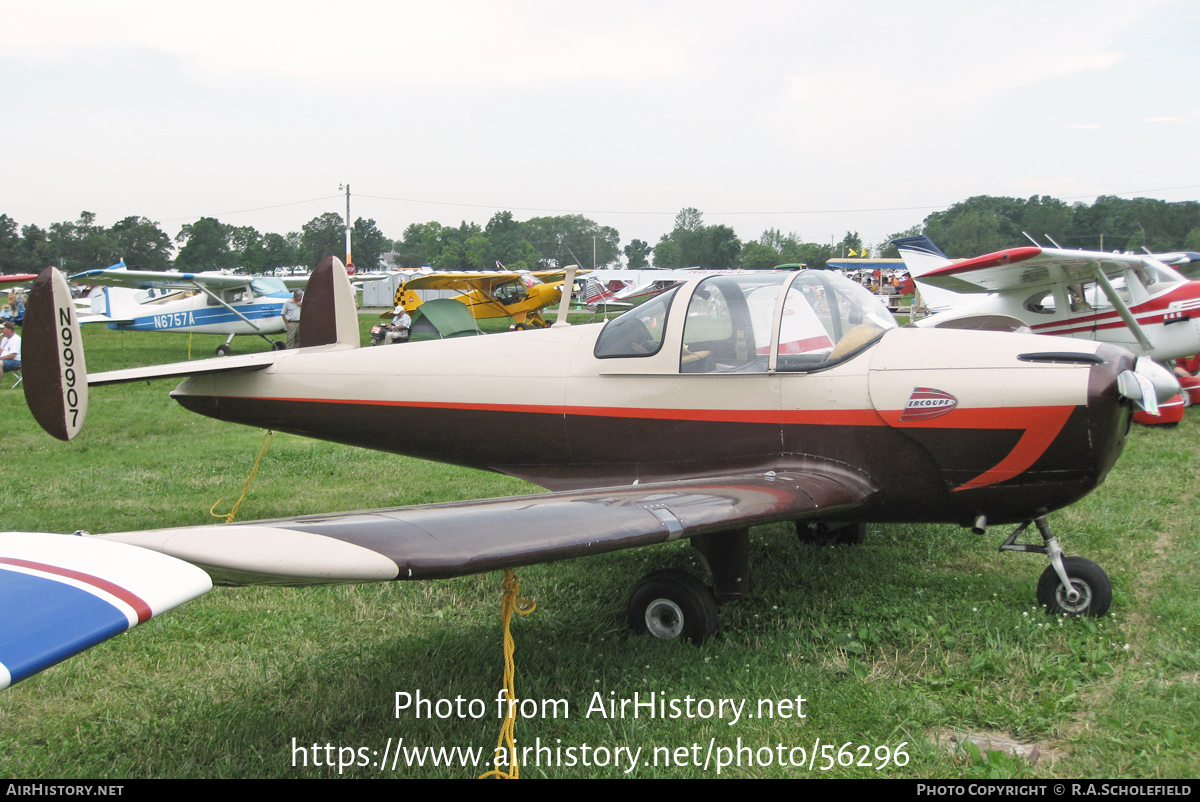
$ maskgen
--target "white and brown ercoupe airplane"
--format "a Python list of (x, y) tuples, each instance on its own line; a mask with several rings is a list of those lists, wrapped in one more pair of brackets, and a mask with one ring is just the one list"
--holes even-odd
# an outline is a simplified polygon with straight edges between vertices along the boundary
[[(702, 640), (716, 629), (717, 603), (748, 595), (748, 526), (794, 520), (802, 536), (817, 540), (860, 541), (865, 522), (952, 522), (981, 531), (995, 524), (1017, 524), (1002, 549), (1044, 553), (1050, 562), (1038, 586), (1037, 599), (1054, 613), (1103, 615), (1112, 589), (1103, 570), (1089, 560), (1064, 556), (1043, 518), (1099, 486), (1121, 452), (1134, 403), (1151, 405), (1177, 390), (1167, 372), (1113, 344), (991, 332), (899, 329), (870, 293), (826, 271), (699, 276), (607, 323), (420, 344), (395, 349), (361, 348), (351, 288), (341, 263), (329, 257), (309, 280), (298, 349), (87, 375), (72, 304), (61, 276), (51, 269), (40, 276), (30, 299), (25, 334), (25, 392), (34, 417), (55, 436), (68, 440), (83, 426), (89, 385), (187, 376), (171, 395), (187, 409), (222, 420), (510, 474), (551, 490), (540, 495), (232, 524), (75, 537), (18, 533), (0, 538), (0, 592), (15, 569), (27, 609), (34, 584), (71, 579), (74, 590), (124, 602), (115, 631), (218, 584), (309, 584), (449, 577), (689, 538), (709, 570), (712, 587), (678, 571), (651, 573), (635, 585), (627, 608), (632, 627), (662, 637)], [(14, 681), (111, 635), (80, 634), (69, 645), (47, 644), (37, 656), (14, 655), (2, 629), (52, 631), (40, 622), (0, 625), (0, 658)], [(120, 557), (121, 577), (106, 578), (92, 554), (74, 555), (75, 547), (160, 557), (166, 565), (140, 568)], [(149, 572), (167, 586), (162, 598), (123, 584)], [(1030, 522), (1036, 522), (1042, 543), (1019, 542)], [(518, 450), (511, 446), (512, 431), (530, 432)]]

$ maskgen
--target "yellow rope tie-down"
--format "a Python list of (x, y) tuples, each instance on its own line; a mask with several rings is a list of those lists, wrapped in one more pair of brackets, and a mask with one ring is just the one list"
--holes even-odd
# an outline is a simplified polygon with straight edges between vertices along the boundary
[[(513, 611), (524, 616), (536, 610), (536, 604), (528, 600), (519, 598), (519, 581), (513, 569), (505, 569), (501, 612), (502, 616), (504, 663), (504, 691), (508, 703), (507, 714), (500, 731), (494, 758), (496, 768), (483, 774), (479, 778), (519, 779), (519, 766), (517, 761), (515, 745), (515, 716), (516, 696), (514, 690), (515, 665), (514, 658), (515, 644), (510, 631), (510, 623)], [(505, 755), (511, 769), (507, 772), (501, 771), (500, 754)]]
[(259, 470), (261, 462), (269, 449), (270, 443), (273, 438), (273, 432), (269, 430), (264, 433), (263, 442), (256, 460), (244, 484), (241, 495), (227, 514), (220, 514), (215, 512), (216, 506), (220, 504), (223, 498), (214, 503), (210, 509), (211, 516), (224, 519), (226, 523), (232, 523), (242, 502), (245, 498), (251, 485)]
[(192, 357), (192, 341), (194, 332), (189, 331), (187, 359), (190, 361)]

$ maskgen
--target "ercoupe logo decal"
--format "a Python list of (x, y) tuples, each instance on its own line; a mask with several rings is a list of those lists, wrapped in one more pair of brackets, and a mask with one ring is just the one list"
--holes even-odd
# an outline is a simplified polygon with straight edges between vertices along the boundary
[(910, 397), (900, 417), (901, 422), (926, 420), (946, 414), (957, 406), (957, 399), (948, 393), (932, 388), (916, 387)]

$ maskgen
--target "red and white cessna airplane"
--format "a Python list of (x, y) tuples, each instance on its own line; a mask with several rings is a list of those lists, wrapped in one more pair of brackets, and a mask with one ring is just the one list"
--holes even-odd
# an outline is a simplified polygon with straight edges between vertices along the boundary
[[(30, 617), (0, 622), (0, 659), (13, 682), (217, 584), (305, 584), (441, 578), (690, 538), (709, 570), (712, 587), (678, 571), (652, 572), (635, 585), (627, 607), (631, 626), (659, 637), (702, 640), (716, 629), (717, 603), (748, 594), (748, 526), (790, 519), (807, 539), (858, 541), (865, 522), (953, 522), (982, 531), (995, 524), (1017, 524), (1001, 548), (1049, 556), (1036, 596), (1050, 611), (1101, 616), (1111, 601), (1111, 584), (1099, 565), (1064, 555), (1043, 516), (1084, 496), (1102, 482), (1121, 451), (1133, 406), (1175, 393), (1178, 387), (1163, 369), (1110, 344), (988, 332), (900, 329), (866, 290), (823, 270), (698, 276), (605, 324), (414, 344), (396, 349), (360, 348), (352, 291), (341, 263), (329, 257), (315, 270), (308, 286), (298, 349), (87, 375), (73, 306), (60, 275), (49, 269), (36, 281), (25, 327), (25, 395), (38, 422), (60, 439), (74, 438), (85, 420), (89, 386), (186, 376), (171, 395), (189, 410), (228, 421), (511, 474), (548, 487), (548, 494), (246, 523), (72, 537), (30, 533), (0, 536), (0, 593), (20, 593)], [(78, 614), (88, 593), (99, 611), (94, 629)], [(70, 586), (67, 602), (30, 603), (62, 593), (54, 584)], [(160, 588), (132, 585), (144, 574), (156, 574)], [(1018, 542), (1034, 521), (1042, 542)], [(154, 564), (130, 563), (122, 554), (155, 557)], [(513, 431), (528, 433), (520, 449), (512, 448)], [(65, 608), (70, 622), (46, 626)]]
[(1030, 247), (1013, 248), (954, 263), (927, 237), (917, 236), (894, 240), (920, 290), (924, 303), (934, 314), (916, 323), (920, 327), (965, 326), (968, 320), (1004, 316), (1020, 320), (1035, 333), (1114, 343), (1162, 362), (1200, 352), (1200, 281), (1191, 281), (1149, 254), (1126, 254)]

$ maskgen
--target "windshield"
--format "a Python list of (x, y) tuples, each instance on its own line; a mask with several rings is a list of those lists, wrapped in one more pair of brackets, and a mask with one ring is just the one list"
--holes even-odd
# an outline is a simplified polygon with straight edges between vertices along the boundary
[(283, 281), (277, 278), (265, 277), (260, 277), (252, 280), (251, 285), (253, 293), (257, 296), (263, 296), (281, 293), (288, 293), (288, 290)]
[(598, 337), (593, 354), (598, 358), (625, 357), (644, 357), (656, 354), (661, 348), (669, 308), (676, 291), (672, 290), (658, 296), (610, 321)]
[(767, 273), (741, 273), (713, 276), (702, 281), (693, 293), (689, 303), (680, 358), (681, 373), (761, 373), (769, 371), (773, 335), (777, 333), (778, 345), (777, 370), (798, 371), (824, 367), (857, 352), (897, 325), (877, 299), (859, 285), (824, 271), (803, 271), (795, 274)]

